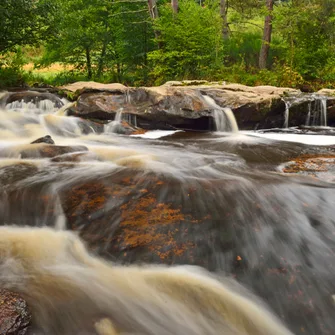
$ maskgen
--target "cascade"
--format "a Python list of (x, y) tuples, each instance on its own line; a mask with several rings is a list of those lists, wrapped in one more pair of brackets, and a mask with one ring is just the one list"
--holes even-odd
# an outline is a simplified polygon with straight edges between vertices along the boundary
[(121, 121), (123, 120), (123, 108), (121, 108), (116, 112), (115, 117), (115, 119), (111, 122), (104, 126), (104, 129), (106, 133), (117, 133), (121, 125)]
[(213, 113), (216, 130), (222, 132), (226, 131), (237, 132), (238, 130), (238, 126), (234, 115), (231, 109), (229, 108), (224, 108), (218, 105), (213, 98), (212, 98), (207, 95), (203, 95), (204, 100), (205, 100), (210, 107), (214, 109), (214, 113)]
[(317, 126), (326, 127), (327, 125), (327, 97), (323, 96), (314, 95), (312, 96), (314, 103), (310, 102), (308, 108), (308, 112), (306, 120), (306, 126)]
[(33, 112), (31, 111), (37, 112), (41, 114), (48, 113), (53, 113), (57, 111), (58, 109), (53, 101), (46, 99), (36, 102), (36, 103), (32, 101), (28, 102), (24, 102), (23, 100), (19, 101), (14, 101), (6, 105), (6, 109), (11, 110), (17, 110), (25, 112)]
[(283, 99), (282, 100), (284, 101), (285, 105), (285, 111), (284, 118), (285, 116), (283, 128), (288, 128), (289, 124), (289, 113), (291, 105), (291, 103), (290, 102)]
[[(126, 104), (115, 114), (115, 120), (105, 126), (66, 114), (69, 105), (57, 110), (46, 101), (41, 104), (24, 103), (2, 104), (0, 112), (0, 287), (20, 292), (26, 299), (33, 315), (31, 334), (48, 335), (98, 334), (93, 327), (94, 321), (103, 316), (114, 322), (122, 334), (196, 335), (237, 334), (277, 335), (296, 334), (332, 334), (335, 327), (333, 299), (335, 270), (333, 264), (335, 241), (331, 238), (335, 224), (334, 164), (329, 146), (335, 143), (334, 136), (282, 134), (258, 134), (254, 132), (233, 134), (162, 131), (120, 137), (109, 133), (124, 120), (136, 126), (136, 112)], [(304, 103), (299, 123), (327, 125), (326, 97), (304, 95), (288, 99), (285, 126), (293, 125), (293, 106)], [(211, 111), (218, 131), (238, 131), (234, 113), (228, 108), (222, 108), (210, 97), (204, 96), (207, 109)], [(302, 170), (300, 176), (293, 175), (295, 167), (290, 160), (304, 153), (318, 154), (328, 153), (314, 164), (316, 171)], [(56, 145), (30, 142), (50, 133)], [(185, 264), (181, 267), (150, 266), (145, 263)], [(199, 265), (211, 271), (189, 267), (185, 265)], [(290, 330), (283, 327), (277, 317), (281, 318)], [(243, 330), (244, 326), (252, 327), (251, 331)], [(129, 263), (141, 263), (138, 267)], [(248, 289), (260, 296), (255, 297)]]
[(311, 107), (311, 102), (309, 102), (308, 107), (308, 113), (306, 119), (305, 126), (309, 126), (310, 125), (311, 113), (311, 109), (312, 105)]

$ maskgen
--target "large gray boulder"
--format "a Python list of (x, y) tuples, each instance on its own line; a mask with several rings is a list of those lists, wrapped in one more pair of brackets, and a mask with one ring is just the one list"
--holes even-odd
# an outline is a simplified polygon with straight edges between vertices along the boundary
[[(213, 120), (214, 110), (221, 107), (228, 107), (232, 109), (240, 126), (245, 129), (252, 129), (257, 127), (280, 126), (284, 123), (284, 116), (285, 105), (281, 98), (286, 95), (299, 92), (288, 88), (279, 88), (268, 86), (257, 87), (253, 88), (241, 85), (221, 85), (217, 84), (211, 85), (184, 85), (180, 86), (166, 85), (155, 87), (128, 88), (118, 84), (102, 85), (92, 85), (88, 83), (86, 88), (83, 84), (74, 87), (79, 87), (77, 104), (71, 108), (72, 115), (88, 118), (113, 120), (119, 111), (136, 117), (137, 126), (147, 129), (172, 129), (177, 128), (199, 130), (212, 130), (216, 128)], [(210, 96), (218, 106), (213, 105), (205, 99), (206, 95)]]

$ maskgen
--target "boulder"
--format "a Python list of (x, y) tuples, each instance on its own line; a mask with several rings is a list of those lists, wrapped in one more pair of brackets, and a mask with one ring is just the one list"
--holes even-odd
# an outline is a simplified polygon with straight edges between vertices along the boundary
[(44, 92), (28, 91), (20, 91), (18, 92), (13, 92), (9, 93), (3, 97), (4, 98), (0, 100), (0, 105), (7, 105), (16, 101), (22, 101), (26, 103), (32, 102), (37, 105), (42, 101), (47, 100), (51, 100), (49, 101), (53, 102), (55, 108), (59, 108), (63, 106), (63, 103), (61, 99), (57, 96), (51, 93)]
[(25, 159), (30, 158), (50, 158), (68, 153), (88, 151), (88, 148), (84, 146), (62, 146), (46, 144), (33, 144), (29, 147), (25, 148), (21, 150), (20, 151), (21, 158)]
[(51, 144), (39, 143), (35, 143), (37, 144), (20, 145), (7, 147), (0, 150), (0, 157), (17, 158), (27, 159), (38, 158), (50, 158), (68, 153), (79, 152), (83, 152), (88, 151), (88, 148), (84, 146), (60, 146)]
[[(285, 103), (280, 99), (284, 96), (299, 93), (299, 91), (288, 88), (280, 88), (269, 86), (250, 87), (242, 85), (232, 84), (224, 85), (194, 81), (186, 82), (170, 82), (158, 87), (152, 87), (128, 88), (121, 85), (111, 84), (109, 86), (89, 85), (85, 88), (85, 84), (77, 85), (81, 89), (77, 103), (71, 110), (72, 115), (88, 118), (107, 120), (114, 120), (117, 113), (121, 112), (133, 116), (136, 125), (144, 129), (179, 129), (205, 131), (215, 129), (213, 118), (215, 109), (222, 107), (228, 107), (232, 109), (239, 125), (243, 129), (253, 129), (258, 127), (281, 126), (284, 122)], [(218, 106), (214, 106), (205, 99), (205, 95), (210, 96)]]
[(50, 135), (46, 135), (46, 136), (39, 138), (36, 140), (32, 142), (31, 143), (31, 144), (42, 143), (51, 144), (55, 144), (55, 143), (51, 137)]
[[(79, 116), (85, 118), (108, 121), (113, 121), (118, 113), (125, 113), (131, 119), (129, 123), (143, 129), (159, 129), (166, 130), (179, 129), (197, 131), (210, 131), (216, 129), (214, 115), (218, 108), (231, 108), (234, 114), (240, 129), (245, 130), (275, 128), (283, 128), (285, 121), (285, 111), (288, 102), (290, 106), (289, 127), (305, 125), (310, 104), (313, 111), (316, 107), (321, 96), (327, 96), (328, 125), (335, 126), (335, 97), (333, 97), (334, 90), (325, 89), (313, 94), (309, 93), (303, 93), (299, 90), (288, 88), (269, 86), (259, 86), (253, 87), (237, 84), (214, 83), (194, 80), (196, 81), (172, 81), (158, 87), (147, 87), (131, 88), (118, 84), (100, 84), (92, 82), (81, 82), (62, 87), (75, 92), (78, 96), (77, 103), (68, 111), (69, 115)], [(208, 103), (206, 95), (214, 99), (214, 104)]]
[(30, 325), (31, 316), (29, 312), (27, 304), (18, 294), (4, 290), (0, 290), (0, 335), (23, 335), (27, 334), (29, 325)]
[(324, 89), (326, 88), (319, 90), (317, 93), (317, 94), (326, 96), (331, 97), (335, 97), (335, 89)]

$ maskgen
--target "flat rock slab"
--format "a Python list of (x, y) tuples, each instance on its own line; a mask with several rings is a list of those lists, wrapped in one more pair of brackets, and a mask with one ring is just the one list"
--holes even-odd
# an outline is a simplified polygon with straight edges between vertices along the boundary
[(104, 84), (91, 81), (87, 82), (82, 81), (74, 83), (67, 85), (65, 85), (58, 88), (72, 92), (76, 92), (77, 90), (88, 89), (108, 90), (121, 89), (126, 89), (126, 86), (123, 85), (118, 83)]
[[(199, 82), (191, 82), (186, 84), (182, 82), (176, 82), (172, 85), (168, 84), (156, 87), (127, 87), (120, 84), (100, 84), (93, 82), (78, 82), (61, 88), (75, 93), (78, 98), (76, 105), (72, 108), (70, 114), (86, 118), (105, 120), (113, 120), (120, 111), (128, 115), (132, 115), (137, 126), (146, 129), (177, 129), (206, 131), (216, 130), (213, 120), (215, 112), (222, 107), (228, 107), (232, 109), (239, 125), (243, 129), (266, 128), (283, 125), (284, 119), (285, 104), (281, 97), (301, 94), (300, 90), (270, 86), (262, 86), (252, 87), (236, 84), (226, 84)], [(213, 104), (203, 97), (207, 95), (213, 99)]]
[(4, 290), (0, 290), (0, 335), (23, 335), (27, 334), (27, 333), (31, 318), (31, 316), (28, 310), (28, 307), (26, 303), (18, 294), (10, 292)]

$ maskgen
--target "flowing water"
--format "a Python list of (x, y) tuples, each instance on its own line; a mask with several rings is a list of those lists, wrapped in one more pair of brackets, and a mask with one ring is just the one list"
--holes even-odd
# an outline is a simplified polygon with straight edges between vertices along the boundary
[(289, 126), (289, 113), (291, 105), (289, 101), (283, 100), (285, 104), (284, 121), (283, 129), (284, 128), (288, 128)]
[(237, 132), (238, 130), (238, 126), (233, 113), (231, 109), (229, 108), (225, 108), (221, 107), (217, 104), (216, 103), (213, 98), (209, 97), (208, 95), (204, 95), (203, 97), (208, 104), (208, 105), (214, 109), (214, 121), (216, 126), (216, 130), (222, 132), (228, 131)]
[[(325, 156), (334, 153), (335, 136), (266, 134), (250, 132), (212, 133), (191, 133), (179, 131), (153, 131), (142, 135), (124, 136), (108, 131), (108, 127), (65, 115), (64, 111), (45, 101), (48, 107), (13, 104), (0, 111), (0, 226), (0, 286), (18, 291), (27, 299), (34, 316), (32, 335), (109, 334), (160, 334), (164, 335), (199, 334), (333, 334), (335, 329), (334, 313), (335, 275), (335, 175), (328, 175), (322, 180), (308, 176), (282, 174), (282, 166), (297, 156), (324, 152)], [(28, 143), (48, 134), (52, 136), (57, 154), (50, 154), (52, 145)], [(238, 130), (228, 116), (230, 130)], [(210, 272), (185, 265), (201, 266)], [(156, 267), (143, 264), (166, 264)], [(75, 231), (80, 238), (68, 231)]]

